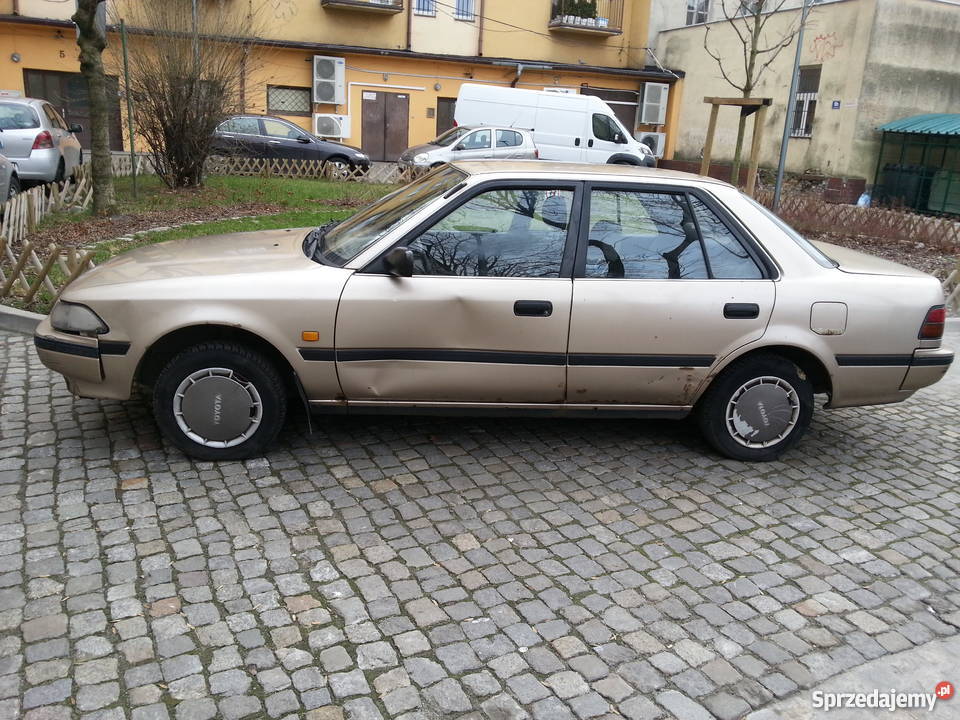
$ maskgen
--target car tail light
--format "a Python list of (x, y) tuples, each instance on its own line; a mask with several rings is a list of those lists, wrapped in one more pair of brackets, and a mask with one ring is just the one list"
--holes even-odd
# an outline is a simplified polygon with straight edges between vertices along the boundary
[(42, 149), (49, 149), (54, 147), (53, 143), (53, 139), (49, 131), (43, 131), (37, 135), (34, 141), (32, 148), (33, 150)]
[(539, 159), (540, 155), (539, 154), (539, 149), (537, 148), (535, 148), (535, 159)]
[(939, 305), (930, 308), (927, 313), (918, 335), (918, 339), (933, 340), (942, 338), (946, 316), (945, 306)]

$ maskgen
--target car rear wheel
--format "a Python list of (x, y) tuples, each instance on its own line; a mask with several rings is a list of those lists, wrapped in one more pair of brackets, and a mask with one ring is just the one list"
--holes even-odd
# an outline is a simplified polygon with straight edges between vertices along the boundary
[(798, 442), (810, 424), (813, 410), (813, 385), (792, 362), (776, 355), (757, 355), (734, 362), (713, 383), (698, 405), (698, 421), (705, 438), (718, 452), (735, 459), (749, 461), (767, 461), (775, 459)]
[(21, 191), (21, 187), (19, 179), (16, 175), (11, 174), (11, 175), (8, 187), (7, 200), (11, 199)]
[(61, 158), (58, 165), (53, 181), (58, 183), (62, 183), (65, 179), (65, 162), (63, 158)]
[(154, 414), (161, 431), (184, 453), (203, 460), (239, 459), (261, 454), (272, 443), (282, 426), (286, 413), (286, 396), (282, 379), (273, 364), (264, 356), (240, 344), (211, 342), (193, 346), (174, 356), (161, 371), (154, 388)]

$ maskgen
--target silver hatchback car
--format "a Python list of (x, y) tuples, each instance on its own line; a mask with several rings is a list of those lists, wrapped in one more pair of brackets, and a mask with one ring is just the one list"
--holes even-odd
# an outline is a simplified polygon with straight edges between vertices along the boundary
[(41, 99), (3, 96), (0, 100), (0, 137), (4, 146), (3, 153), (17, 165), (20, 181), (43, 182), (62, 181), (72, 173), (74, 168), (83, 163), (82, 148), (76, 134), (82, 131), (82, 127), (76, 124), (68, 126), (58, 111), (48, 102)]
[(400, 155), (398, 163), (401, 167), (433, 168), (449, 162), (484, 159), (537, 159), (539, 154), (530, 132), (522, 129), (506, 127), (481, 127), (459, 126), (447, 131), (428, 143), (409, 148)]

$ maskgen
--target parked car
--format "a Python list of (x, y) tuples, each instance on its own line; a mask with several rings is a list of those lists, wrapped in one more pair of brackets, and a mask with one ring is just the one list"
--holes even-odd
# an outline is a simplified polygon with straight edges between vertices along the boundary
[[(16, 166), (7, 158), (0, 153), (0, 205), (12, 198), (21, 190)], [(3, 148), (2, 135), (0, 135), (0, 151)]]
[(71, 392), (82, 397), (128, 399), (135, 384), (151, 388), (156, 423), (176, 447), (200, 459), (240, 458), (264, 452), (284, 422), (288, 404), (302, 401), (317, 412), (542, 413), (549, 416), (679, 418), (694, 413), (712, 447), (733, 458), (758, 461), (775, 458), (799, 441), (811, 420), (815, 393), (827, 394), (829, 408), (899, 402), (943, 377), (954, 356), (940, 345), (944, 321), (943, 290), (935, 278), (898, 264), (842, 248), (809, 243), (764, 208), (725, 183), (682, 173), (579, 164), (476, 161), (442, 166), (339, 223), (314, 229), (260, 231), (145, 246), (115, 258), (74, 280), (35, 335), (42, 363), (65, 376)]
[(82, 126), (75, 124), (68, 126), (58, 111), (48, 102), (41, 99), (5, 96), (0, 99), (0, 128), (4, 145), (3, 154), (16, 163), (20, 182), (61, 182), (71, 174), (75, 167), (83, 163), (83, 151), (76, 134), (82, 132)]
[(458, 125), (469, 126), (484, 125), (531, 129), (541, 159), (561, 161), (656, 166), (656, 158), (649, 146), (636, 140), (620, 121), (606, 102), (595, 96), (472, 84), (461, 85), (455, 108), (455, 119)]
[(370, 158), (359, 149), (342, 143), (318, 138), (290, 122), (276, 117), (252, 115), (239, 115), (227, 119), (216, 128), (213, 139), (212, 154), (261, 158), (319, 160), (331, 166), (340, 174), (369, 169)]
[(400, 155), (398, 163), (402, 167), (436, 167), (444, 163), (470, 159), (535, 159), (540, 156), (529, 131), (511, 128), (495, 127), (476, 127), (468, 126), (452, 128), (428, 143), (409, 148)]

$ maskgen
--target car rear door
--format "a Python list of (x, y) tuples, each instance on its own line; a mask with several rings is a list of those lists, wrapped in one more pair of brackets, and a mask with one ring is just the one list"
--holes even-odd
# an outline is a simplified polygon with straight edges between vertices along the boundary
[(622, 403), (646, 405), (689, 405), (719, 358), (763, 335), (775, 302), (774, 268), (708, 193), (683, 187), (593, 184), (587, 192), (575, 274), (569, 350), (568, 403)]
[(493, 157), (499, 159), (514, 159), (532, 157), (528, 149), (524, 145), (524, 137), (521, 133), (514, 130), (506, 129), (496, 129), (494, 135), (495, 147), (493, 153)]
[(414, 276), (399, 278), (388, 276), (379, 261), (349, 279), (342, 295), (337, 316), (336, 355), (339, 378), (348, 401), (357, 404), (386, 401), (411, 404), (465, 403), (497, 406), (562, 402), (565, 394), (566, 356), (572, 284), (571, 278), (580, 198), (579, 182), (548, 183), (503, 181), (481, 185), (418, 227), (402, 242), (414, 253)]
[(265, 138), (261, 135), (259, 118), (242, 116), (228, 119), (219, 125), (214, 134), (213, 145), (214, 154), (233, 155), (248, 157), (264, 157), (266, 150), (264, 146)]

